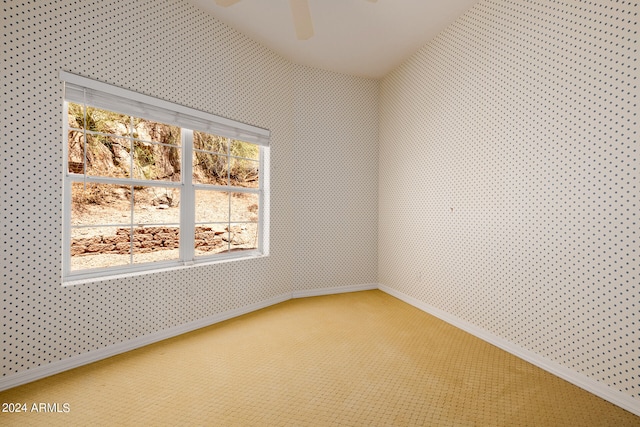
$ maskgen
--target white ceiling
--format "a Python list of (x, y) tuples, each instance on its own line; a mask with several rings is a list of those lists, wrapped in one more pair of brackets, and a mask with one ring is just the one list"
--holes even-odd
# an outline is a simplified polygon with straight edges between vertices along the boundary
[(376, 78), (382, 77), (395, 68), (471, 7), (478, 0), (378, 0), (374, 2), (363, 0), (308, 0), (315, 34), (309, 40), (296, 40), (289, 0), (242, 0), (228, 7), (218, 6), (214, 0), (189, 0), (194, 4), (223, 22), (295, 63), (357, 76)]

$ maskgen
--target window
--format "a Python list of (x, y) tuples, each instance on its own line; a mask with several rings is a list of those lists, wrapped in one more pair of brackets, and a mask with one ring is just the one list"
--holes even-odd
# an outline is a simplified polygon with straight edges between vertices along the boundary
[(267, 254), (268, 204), (269, 135), (268, 131), (64, 72), (60, 74), (65, 83), (64, 108), (64, 182), (63, 281), (87, 279), (146, 270)]

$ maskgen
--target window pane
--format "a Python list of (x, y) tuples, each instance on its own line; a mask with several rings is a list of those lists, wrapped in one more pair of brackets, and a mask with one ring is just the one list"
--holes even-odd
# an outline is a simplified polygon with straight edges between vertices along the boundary
[(134, 233), (133, 262), (138, 263), (178, 259), (179, 255), (180, 192), (180, 188), (162, 187), (134, 187), (134, 210), (133, 223), (135, 224)]
[(95, 176), (129, 178), (130, 161), (130, 140), (115, 137), (100, 135), (91, 135), (87, 134), (86, 157), (87, 164), (86, 171), (87, 175)]
[(196, 224), (202, 223), (221, 222), (226, 226), (229, 220), (229, 193), (227, 192), (200, 190), (195, 190), (195, 218)]
[(258, 221), (258, 210), (259, 196), (258, 194), (244, 193), (232, 193), (231, 202), (231, 222), (247, 221), (256, 222)]
[[(232, 224), (230, 228), (229, 240), (231, 244), (231, 250), (239, 250), (256, 249), (258, 242), (258, 236), (257, 223), (243, 223), (241, 224)], [(226, 238), (226, 236), (222, 239)]]
[[(205, 224), (196, 226), (195, 233), (195, 255), (198, 256), (208, 255), (228, 251), (229, 247), (228, 238), (229, 233), (225, 230), (227, 225), (221, 224)], [(226, 241), (222, 239), (225, 237)]]
[(131, 187), (112, 184), (84, 183), (79, 182), (70, 184), (72, 188), (71, 195), (71, 225), (122, 225), (127, 226), (131, 224), (131, 204), (130, 197)]
[(133, 256), (133, 263), (141, 263), (168, 260), (174, 260), (179, 258), (179, 244), (180, 234), (178, 226), (151, 226), (147, 227), (138, 227), (134, 228)]
[(178, 225), (180, 222), (180, 189), (167, 187), (134, 187), (134, 205), (133, 222), (136, 226), (145, 225)]
[(213, 153), (218, 153), (227, 154), (228, 152), (230, 140), (227, 138), (219, 136), (198, 131), (193, 131), (193, 140), (194, 148), (198, 150), (202, 150), (207, 151)]
[(113, 226), (109, 227), (73, 228), (71, 234), (71, 271), (86, 269), (128, 265), (130, 262), (130, 229), (127, 227)]
[(180, 181), (181, 159), (181, 150), (179, 147), (169, 146), (134, 140), (134, 178), (139, 179), (176, 181)]
[(225, 252), (231, 252), (244, 250), (257, 249), (258, 241), (258, 223), (242, 223), (240, 224), (231, 224), (231, 227), (225, 226), (223, 230), (220, 224), (205, 224), (197, 227), (195, 237), (195, 252), (196, 256), (203, 256)]
[(140, 118), (133, 118), (133, 137), (139, 140), (177, 146), (181, 146), (181, 132), (179, 127)]
[(258, 170), (259, 162), (251, 160), (233, 158), (231, 162), (231, 168), (230, 172), (231, 178), (231, 185), (249, 188), (259, 188), (259, 175)]
[(84, 172), (84, 133), (81, 131), (70, 130), (68, 133), (68, 172), (72, 173), (83, 174)]
[(228, 170), (229, 166), (228, 157), (224, 155), (212, 154), (197, 151), (193, 153), (193, 183), (204, 184), (228, 185)]
[(231, 155), (233, 156), (246, 158), (250, 159), (259, 160), (259, 155), (260, 151), (258, 145), (245, 142), (241, 141), (234, 140), (231, 145)]
[[(109, 136), (87, 134), (86, 153), (86, 174), (91, 176), (129, 178), (130, 158), (130, 143), (128, 139)], [(75, 172), (82, 173), (82, 165), (85, 146), (82, 132), (72, 130), (69, 134), (69, 170)]]
[[(86, 130), (91, 131), (98, 132), (120, 136), (130, 136), (131, 120), (130, 116), (114, 112), (93, 107), (87, 106), (86, 111)], [(77, 123), (82, 123), (81, 116), (76, 118)]]
[[(88, 106), (86, 109), (86, 130), (89, 131), (110, 134), (117, 136), (130, 136), (131, 122), (130, 116), (126, 115)], [(73, 128), (85, 129), (85, 110), (83, 105), (70, 102), (68, 104), (68, 125)]]
[(179, 248), (171, 249), (162, 249), (158, 248), (153, 250), (149, 252), (143, 252), (148, 250), (144, 248), (134, 248), (133, 262), (136, 264), (152, 262), (179, 260)]
[(73, 128), (84, 129), (84, 113), (83, 106), (79, 104), (68, 102), (68, 117), (67, 115), (68, 122), (68, 127)]

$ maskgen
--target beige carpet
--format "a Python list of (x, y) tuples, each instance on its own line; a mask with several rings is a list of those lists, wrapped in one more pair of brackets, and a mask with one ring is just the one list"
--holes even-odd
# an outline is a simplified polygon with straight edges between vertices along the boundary
[(380, 291), (379, 290), (293, 300), (147, 347), (0, 393), (0, 401), (26, 403), (30, 411), (33, 403), (68, 404), (69, 413), (36, 413), (0, 414), (0, 425), (135, 425), (296, 426), (319, 425), (363, 426), (380, 425), (476, 426), (640, 426), (640, 418), (402, 302)]

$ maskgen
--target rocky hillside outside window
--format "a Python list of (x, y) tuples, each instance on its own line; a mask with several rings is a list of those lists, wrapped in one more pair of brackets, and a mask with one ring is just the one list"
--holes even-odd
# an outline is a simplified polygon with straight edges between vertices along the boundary
[(268, 246), (265, 234), (268, 206), (268, 194), (265, 190), (268, 179), (268, 131), (63, 72), (61, 76), (65, 84), (64, 118), (65, 160), (64, 174), (63, 281), (83, 280), (133, 272), (268, 254)]

